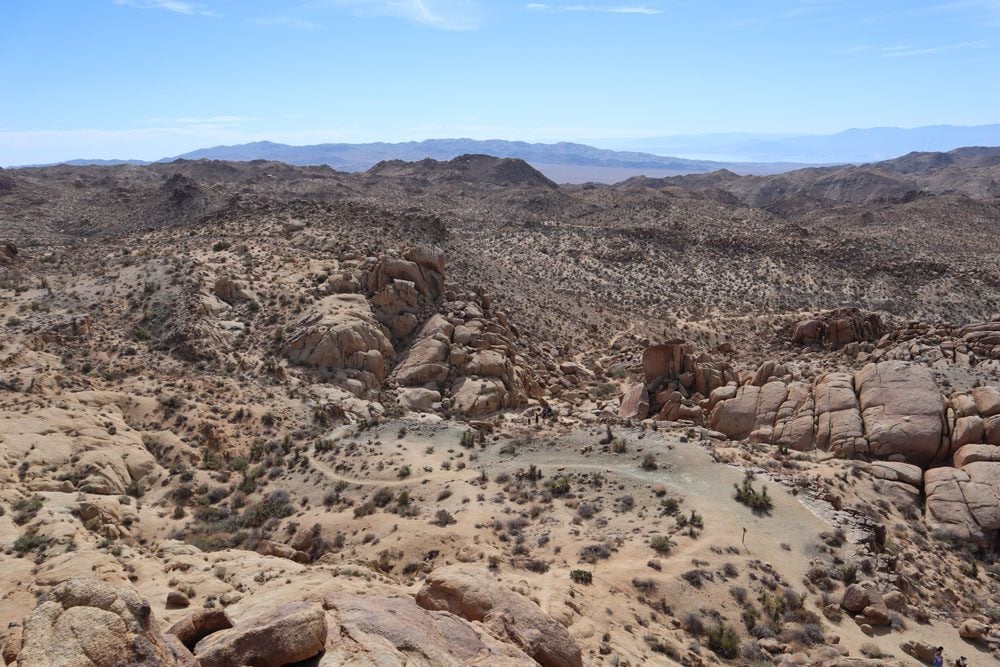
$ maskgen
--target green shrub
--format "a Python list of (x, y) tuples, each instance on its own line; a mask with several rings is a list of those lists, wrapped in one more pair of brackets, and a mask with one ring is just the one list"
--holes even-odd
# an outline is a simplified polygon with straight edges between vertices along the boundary
[(751, 508), (757, 514), (769, 514), (773, 507), (773, 503), (767, 491), (767, 487), (763, 485), (760, 493), (753, 487), (751, 477), (746, 477), (743, 481), (742, 485), (733, 485), (736, 490), (735, 497), (737, 501)]
[(650, 541), (650, 546), (661, 555), (669, 553), (675, 544), (665, 535), (654, 535)]
[(707, 644), (710, 649), (722, 658), (733, 659), (739, 655), (740, 643), (740, 639), (736, 630), (732, 626), (721, 622), (707, 630)]
[(594, 579), (591, 571), (580, 569), (575, 569), (570, 572), (570, 579), (576, 583), (590, 585)]
[(568, 477), (563, 476), (555, 479), (549, 484), (549, 489), (554, 496), (563, 496), (569, 493), (570, 489), (570, 481)]
[(39, 551), (46, 547), (49, 541), (49, 538), (33, 533), (28, 533), (17, 538), (13, 544), (13, 548), (16, 553), (22, 554), (34, 551)]

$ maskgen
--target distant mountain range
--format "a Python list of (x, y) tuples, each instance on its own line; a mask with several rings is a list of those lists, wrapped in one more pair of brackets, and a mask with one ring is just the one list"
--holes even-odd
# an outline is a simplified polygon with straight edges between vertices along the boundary
[(709, 172), (724, 168), (740, 174), (773, 174), (804, 166), (785, 164), (745, 164), (687, 159), (629, 151), (613, 151), (576, 143), (564, 142), (551, 144), (498, 140), (451, 139), (432, 139), (418, 142), (350, 144), (343, 143), (294, 146), (264, 141), (232, 146), (223, 146), (201, 149), (161, 161), (180, 159), (212, 159), (242, 161), (259, 159), (279, 161), (295, 165), (328, 165), (337, 170), (354, 172), (367, 170), (379, 162), (393, 160), (418, 161), (423, 159), (450, 160), (462, 155), (479, 154), (502, 158), (516, 158), (526, 161), (554, 180), (562, 182), (582, 182), (586, 181), (615, 182), (638, 174), (664, 176)]
[(890, 127), (851, 129), (828, 135), (772, 135), (737, 134), (695, 135), (610, 141), (601, 143), (614, 148), (645, 151), (650, 153), (690, 156), (716, 161), (755, 162), (838, 163), (865, 163), (890, 159), (912, 152), (946, 152), (960, 147), (979, 146), (1000, 146), (1000, 124), (974, 126), (935, 125), (906, 129)]
[[(557, 183), (601, 182), (614, 184), (636, 176), (655, 178), (708, 173), (725, 169), (739, 175), (773, 175), (811, 166), (867, 163), (894, 158), (914, 151), (943, 152), (966, 146), (1000, 146), (1000, 124), (967, 127), (943, 125), (909, 129), (891, 128), (853, 129), (831, 135), (790, 136), (741, 134), (680, 136), (616, 141), (616, 147), (635, 150), (616, 150), (575, 143), (532, 143), (500, 140), (440, 139), (399, 143), (333, 143), (299, 146), (263, 141), (236, 145), (205, 148), (157, 161), (209, 159), (235, 161), (268, 160), (300, 166), (327, 165), (339, 171), (364, 172), (380, 162), (393, 160), (416, 161), (426, 159), (449, 160), (462, 155), (477, 154), (524, 160)], [(138, 160), (70, 160), (67, 164), (78, 165), (149, 164)]]

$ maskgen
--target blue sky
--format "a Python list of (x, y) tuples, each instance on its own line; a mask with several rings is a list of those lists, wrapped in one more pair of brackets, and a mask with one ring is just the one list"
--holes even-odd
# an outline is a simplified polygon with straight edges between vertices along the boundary
[(5, 65), (0, 110), (0, 166), (82, 157), (153, 159), (211, 145), (266, 139), (291, 143), (394, 141), (449, 137), (598, 141), (629, 137), (725, 132), (829, 133), (852, 127), (1000, 123), (1000, 0), (737, 0), (572, 0), (545, 2), (496, 0), (5, 0), (0, 28), (0, 57)]

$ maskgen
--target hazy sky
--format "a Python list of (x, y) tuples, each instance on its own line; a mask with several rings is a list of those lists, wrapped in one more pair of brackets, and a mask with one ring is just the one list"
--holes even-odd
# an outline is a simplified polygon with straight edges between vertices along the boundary
[(734, 131), (825, 133), (853, 127), (994, 123), (1000, 121), (1000, 0), (573, 0), (529, 3), (505, 0), (4, 0), (0, 25), (0, 57), (4, 64), (0, 103), (0, 165), (34, 163), (73, 158), (157, 158), (211, 145), (266, 139), (294, 143), (389, 141), (459, 136), (550, 141)]

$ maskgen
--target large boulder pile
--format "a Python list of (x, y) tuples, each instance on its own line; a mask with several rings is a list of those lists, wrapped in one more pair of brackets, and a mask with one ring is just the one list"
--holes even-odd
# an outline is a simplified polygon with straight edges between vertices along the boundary
[(713, 391), (736, 381), (735, 371), (725, 362), (717, 360), (707, 353), (695, 354), (694, 344), (679, 339), (645, 348), (642, 359), (644, 383), (637, 383), (627, 389), (619, 408), (618, 417), (643, 419), (653, 414), (657, 419), (671, 421), (688, 420), (697, 424), (702, 424), (710, 404), (709, 398)]
[(497, 636), (507, 638), (544, 667), (582, 667), (582, 657), (580, 648), (564, 627), (542, 611), (528, 599), (494, 581), (488, 571), (467, 569), (459, 566), (451, 566), (436, 570), (429, 575), (424, 586), (417, 595), (416, 602), (423, 608), (435, 611), (447, 611), (467, 620), (481, 622), (493, 631)]
[(877, 341), (884, 333), (884, 327), (881, 318), (876, 314), (863, 312), (855, 308), (848, 308), (828, 312), (814, 318), (800, 321), (794, 325), (790, 339), (793, 344), (806, 345), (820, 345), (833, 348), (840, 348), (851, 343), (872, 342)]
[(919, 361), (932, 365), (954, 364), (963, 367), (975, 367), (984, 362), (996, 369), (1000, 368), (1000, 315), (989, 322), (978, 322), (961, 325), (935, 325), (913, 322), (892, 331), (881, 338), (871, 356), (873, 361), (888, 360)]
[(69, 579), (55, 587), (24, 620), (22, 645), (17, 657), (20, 667), (75, 667), (82, 664), (97, 667), (116, 667), (120, 665), (133, 665), (139, 667), (164, 667), (195, 664), (190, 654), (181, 643), (161, 633), (149, 603), (130, 588), (116, 588), (93, 579)]
[(360, 392), (377, 390), (385, 377), (387, 367), (394, 354), (394, 348), (381, 324), (376, 320), (369, 303), (362, 294), (336, 294), (324, 298), (317, 303), (312, 312), (301, 319), (281, 346), (281, 353), (293, 363), (321, 369), (337, 375), (340, 380), (355, 380), (347, 387), (359, 387)]
[(785, 377), (775, 380), (773, 374), (757, 372), (754, 378), (765, 383), (758, 387), (754, 380), (737, 388), (725, 387), (713, 393), (709, 426), (733, 438), (768, 443), (803, 451), (818, 448), (844, 456), (864, 455), (882, 459), (901, 460), (924, 467), (945, 462), (951, 452), (944, 400), (931, 372), (923, 366), (894, 361), (867, 365), (858, 374), (833, 373), (822, 376), (811, 385)]
[(767, 363), (745, 385), (720, 387), (712, 393), (709, 426), (735, 439), (766, 443), (802, 451), (818, 449), (846, 458), (860, 457), (876, 459), (871, 469), (875, 487), (900, 506), (913, 506), (925, 495), (927, 521), (932, 527), (981, 543), (991, 540), (1000, 527), (1000, 388), (980, 386), (945, 399), (930, 370), (923, 364), (893, 360), (867, 364), (858, 373), (829, 373), (818, 378), (811, 386), (786, 376), (775, 379), (781, 368)]
[(326, 282), (330, 294), (322, 299), (312, 313), (298, 323), (282, 345), (282, 354), (295, 364), (321, 368), (335, 373), (338, 384), (356, 395), (372, 397), (386, 387), (397, 390), (398, 403), (405, 409), (415, 411), (451, 410), (474, 417), (527, 404), (528, 398), (540, 394), (528, 361), (521, 354), (516, 343), (518, 333), (502, 313), (493, 311), (490, 299), (477, 290), (463, 291), (445, 283), (443, 252), (428, 247), (406, 249), (401, 255), (392, 253), (345, 263), (341, 272)]

